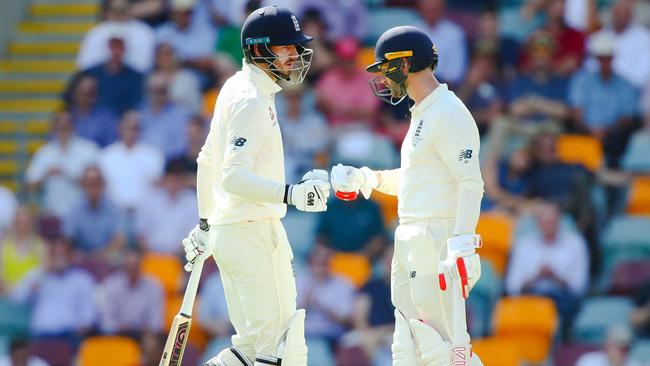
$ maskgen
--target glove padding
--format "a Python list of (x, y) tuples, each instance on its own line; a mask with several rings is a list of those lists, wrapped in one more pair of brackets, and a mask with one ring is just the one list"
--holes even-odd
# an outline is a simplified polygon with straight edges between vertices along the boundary
[(300, 182), (304, 182), (308, 180), (317, 180), (325, 182), (329, 182), (329, 174), (326, 170), (318, 169), (313, 169), (304, 174)]
[(201, 229), (198, 224), (196, 227), (192, 229), (186, 238), (182, 242), (184, 249), (187, 262), (184, 267), (187, 272), (191, 272), (194, 264), (198, 258), (206, 253), (206, 248), (209, 241), (209, 227), (205, 230)]
[(455, 236), (447, 240), (447, 246), (448, 252), (447, 257), (440, 265), (441, 272), (439, 275), (439, 283), (441, 290), (445, 291), (451, 281), (458, 281), (462, 297), (467, 299), (470, 291), (480, 278), (481, 274), (481, 267), (480, 258), (475, 249), (482, 245), (480, 236), (473, 234)]
[(308, 212), (322, 212), (327, 210), (327, 200), (329, 196), (330, 184), (326, 181), (311, 179), (300, 183), (288, 186), (287, 195), (287, 204), (294, 205), (298, 210)]
[(358, 191), (362, 193), (366, 199), (370, 198), (373, 189), (378, 186), (377, 174), (367, 167), (363, 167), (359, 169), (354, 167), (339, 164), (332, 167), (331, 179), (332, 187), (334, 188), (336, 197), (342, 200), (348, 201), (357, 199)]

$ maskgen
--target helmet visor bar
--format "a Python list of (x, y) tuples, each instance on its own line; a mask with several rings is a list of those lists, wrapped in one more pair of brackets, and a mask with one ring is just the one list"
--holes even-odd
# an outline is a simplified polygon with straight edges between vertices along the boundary
[(268, 64), (268, 71), (270, 72), (278, 78), (293, 84), (298, 84), (303, 82), (311, 65), (313, 53), (313, 49), (306, 48), (298, 44), (295, 45), (298, 52), (290, 68), (280, 70), (275, 63), (280, 57), (271, 51), (267, 44), (261, 44), (260, 46), (265, 48), (262, 56), (255, 56), (251, 55), (251, 61)]

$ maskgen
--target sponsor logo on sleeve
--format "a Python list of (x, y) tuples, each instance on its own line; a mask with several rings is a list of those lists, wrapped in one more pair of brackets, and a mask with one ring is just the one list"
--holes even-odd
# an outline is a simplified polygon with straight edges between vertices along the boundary
[(231, 143), (234, 147), (243, 147), (247, 141), (247, 139), (242, 137), (238, 137), (236, 136), (232, 138)]
[(464, 149), (459, 152), (458, 161), (468, 163), (471, 159), (473, 155), (473, 151), (470, 149)]

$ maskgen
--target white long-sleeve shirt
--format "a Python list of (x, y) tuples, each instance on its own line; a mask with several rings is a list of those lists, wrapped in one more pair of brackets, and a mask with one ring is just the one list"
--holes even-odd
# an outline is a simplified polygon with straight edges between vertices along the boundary
[[(284, 158), (281, 134), (274, 102), (274, 94), (281, 90), (280, 86), (263, 71), (255, 66), (244, 63), (243, 68), (228, 80), (222, 88), (217, 100), (209, 134), (197, 160), (199, 165), (198, 180), (199, 206), (200, 216), (204, 218), (209, 215), (208, 220), (210, 225), (223, 224), (270, 218), (283, 218), (286, 212), (286, 206), (283, 202), (285, 191)], [(213, 200), (214, 206), (200, 202), (207, 199)], [(206, 185), (212, 187), (210, 193), (204, 194)]]
[(401, 169), (381, 172), (381, 183), (378, 190), (390, 194), (398, 194), (398, 214), (401, 223), (433, 218), (456, 218), (455, 234), (466, 234), (474, 232), (480, 211), (480, 202), (483, 192), (483, 184), (478, 159), (480, 144), (477, 126), (469, 111), (453, 92), (449, 91), (446, 84), (440, 84), (435, 90), (411, 110), (411, 123), (401, 148)]

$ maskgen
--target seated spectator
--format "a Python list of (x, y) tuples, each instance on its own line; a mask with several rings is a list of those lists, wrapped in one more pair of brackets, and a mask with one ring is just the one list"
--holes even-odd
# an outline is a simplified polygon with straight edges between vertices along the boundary
[(323, 116), (315, 109), (310, 109), (307, 103), (303, 84), (296, 86), (288, 86), (284, 88), (283, 99), (285, 103), (285, 115), (279, 117), (285, 154), (286, 181), (299, 181), (303, 173), (313, 168), (315, 164), (315, 158), (320, 153), (324, 153), (330, 141), (326, 122)]
[(161, 73), (152, 73), (147, 82), (147, 94), (145, 102), (140, 109), (141, 131), (141, 141), (163, 152), (167, 158), (181, 154), (185, 149), (187, 144), (186, 135), (187, 124), (190, 118), (190, 112), (184, 108), (171, 101), (169, 94), (169, 83), (167, 78)]
[(575, 72), (582, 64), (585, 52), (585, 34), (572, 28), (567, 24), (564, 18), (565, 10), (565, 0), (551, 0), (547, 6), (547, 13), (546, 23), (543, 29), (553, 37), (556, 45), (555, 51), (553, 56), (554, 62), (554, 71), (561, 75), (568, 76)]
[[(334, 198), (328, 202), (328, 210), (319, 216), (316, 232), (318, 244), (324, 245), (336, 251), (355, 252), (373, 258), (381, 253), (386, 246), (385, 229), (379, 206), (375, 201), (361, 198), (353, 201), (345, 201)], [(347, 227), (353, 227), (355, 230), (341, 230)]]
[(639, 335), (646, 338), (650, 337), (650, 282), (649, 282), (642, 285), (637, 291), (634, 297), (634, 300), (636, 307), (630, 316), (631, 324)]
[(182, 247), (179, 243), (196, 224), (196, 219), (198, 210), (197, 206), (196, 193), (186, 186), (185, 171), (183, 163), (177, 160), (173, 160), (168, 162), (165, 168), (165, 174), (162, 179), (160, 186), (147, 191), (137, 208), (136, 215), (136, 228), (140, 245), (144, 250), (172, 254), (179, 254), (183, 252)]
[(105, 177), (108, 197), (122, 209), (127, 210), (133, 210), (152, 188), (153, 184), (162, 176), (164, 165), (164, 157), (160, 151), (139, 141), (140, 117), (137, 112), (129, 111), (123, 115), (119, 128), (120, 139), (103, 150), (99, 160), (100, 168)]
[(229, 319), (227, 305), (224, 293), (223, 284), (219, 272), (215, 272), (203, 281), (200, 293), (200, 298), (206, 300), (198, 302), (197, 311), (197, 320), (201, 325), (202, 329), (206, 331), (210, 338), (215, 339), (224, 339), (230, 337), (233, 333), (233, 328)]
[(511, 79), (515, 76), (519, 54), (519, 43), (515, 40), (501, 34), (499, 28), (499, 23), (496, 10), (488, 8), (480, 13), (478, 18), (477, 25), (478, 28), (470, 49), (475, 51), (480, 50), (479, 53), (493, 53), (497, 61), (497, 75), (501, 75), (507, 79)]
[(155, 70), (166, 77), (169, 84), (168, 89), (169, 97), (172, 102), (180, 106), (193, 113), (198, 113), (201, 107), (202, 97), (200, 87), (200, 82), (194, 73), (186, 69), (182, 68), (172, 46), (168, 43), (163, 42), (158, 44), (156, 49)]
[(130, 7), (129, 12), (131, 16), (147, 24), (152, 27), (155, 27), (163, 23), (167, 19), (166, 2), (163, 0), (130, 0)]
[(64, 233), (71, 242), (74, 249), (88, 259), (93, 258), (108, 261), (112, 259), (125, 244), (125, 238), (123, 232), (123, 219), (121, 210), (110, 200), (105, 192), (105, 182), (101, 170), (96, 166), (88, 166), (81, 177), (80, 184), (83, 190), (83, 196), (68, 216), (64, 221)]
[(25, 277), (24, 276), (32, 270), (41, 266), (45, 249), (42, 236), (40, 236), (35, 227), (35, 220), (28, 208), (23, 206), (17, 209), (12, 227), (4, 237), (0, 246), (0, 294), (10, 290)]
[(359, 44), (357, 40), (350, 38), (345, 38), (336, 42), (335, 49), (337, 60), (332, 69), (326, 71), (316, 86), (317, 102), (319, 108), (325, 114), (330, 125), (334, 127), (341, 127), (346, 125), (355, 124), (367, 125), (372, 122), (373, 118), (379, 107), (380, 101), (368, 86), (369, 74), (357, 66), (355, 59), (359, 51)]
[(305, 319), (305, 338), (323, 338), (335, 345), (351, 323), (355, 292), (354, 286), (345, 279), (331, 273), (329, 267), (332, 250), (321, 245), (316, 245), (309, 256), (309, 270), (301, 276), (297, 276), (297, 307), (305, 309), (310, 316)]
[(143, 274), (141, 270), (142, 253), (138, 249), (130, 248), (123, 253), (121, 271), (117, 272), (106, 278), (101, 288), (100, 307), (100, 329), (103, 333), (127, 335), (137, 338), (147, 333), (158, 334), (163, 331), (164, 307), (165, 302), (163, 288), (157, 279)]
[(140, 339), (141, 360), (138, 366), (159, 366), (161, 356), (163, 352), (167, 336), (166, 332), (162, 333), (144, 333)]
[(510, 295), (530, 294), (549, 297), (554, 301), (560, 315), (563, 330), (568, 330), (577, 307), (587, 290), (589, 277), (589, 252), (584, 238), (577, 231), (560, 230), (559, 222), (561, 213), (556, 205), (544, 203), (539, 206), (537, 214), (538, 233), (529, 234), (520, 238), (516, 237), (505, 281), (506, 292)]
[(489, 158), (486, 162), (483, 170), (483, 174), (485, 182), (485, 195), (481, 203), (481, 210), (502, 209), (518, 212), (522, 210), (529, 202), (525, 196), (529, 189), (529, 176), (531, 165), (531, 157), (528, 149), (522, 148), (515, 151), (506, 159)]
[(304, 33), (309, 35), (315, 38), (307, 46), (314, 51), (314, 54), (319, 56), (313, 58), (306, 79), (312, 84), (316, 83), (324, 73), (330, 69), (334, 63), (335, 59), (332, 49), (331, 41), (327, 36), (327, 26), (321, 13), (316, 9), (311, 8), (304, 12), (300, 20), (301, 27)]
[(183, 65), (201, 71), (207, 71), (213, 67), (213, 63), (212, 59), (216, 43), (216, 33), (214, 29), (207, 24), (200, 22), (192, 22), (192, 16), (196, 2), (195, 0), (170, 0), (171, 14), (170, 21), (159, 27), (156, 32), (156, 36), (158, 43), (166, 42), (172, 46), (178, 58)]
[[(76, 64), (78, 69), (85, 70), (106, 62), (111, 58), (109, 51), (105, 46), (117, 32), (122, 35), (125, 49), (124, 54), (124, 63), (139, 72), (146, 73), (151, 69), (153, 62), (153, 53), (155, 42), (155, 36), (153, 30), (146, 24), (134, 18), (131, 13), (135, 10), (131, 5), (129, 0), (108, 0), (104, 20), (88, 31), (81, 43), (77, 57)], [(152, 2), (161, 0), (146, 0)]]
[(195, 187), (196, 183), (196, 176), (198, 165), (196, 160), (201, 149), (206, 140), (207, 133), (206, 122), (201, 115), (192, 115), (186, 128), (187, 146), (183, 153), (172, 158), (171, 160), (178, 160), (183, 162), (187, 175), (189, 187)]
[(622, 166), (624, 170), (639, 173), (650, 173), (650, 159), (647, 158), (650, 156), (650, 111), (648, 111), (645, 116), (645, 121), (644, 128), (638, 131), (633, 134), (628, 145), (627, 145), (625, 153), (622, 159)]
[(79, 197), (81, 193), (77, 182), (86, 167), (96, 162), (99, 155), (99, 148), (94, 142), (75, 136), (72, 122), (69, 112), (59, 112), (53, 116), (52, 135), (53, 139), (36, 151), (29, 164), (25, 173), (25, 178), (30, 190), (35, 191), (42, 188), (42, 207), (45, 212), (52, 214), (61, 218), (66, 216), (73, 204)]
[(608, 167), (618, 167), (620, 157), (624, 153), (629, 137), (636, 127), (635, 117), (638, 113), (638, 97), (636, 89), (628, 82), (616, 73), (612, 67), (612, 57), (615, 45), (614, 39), (609, 33), (600, 31), (590, 37), (589, 52), (598, 59), (599, 70), (595, 72), (585, 72), (576, 75), (572, 82), (570, 92), (570, 100), (574, 110), (574, 120), (579, 131), (584, 131), (602, 140)]
[(71, 251), (71, 245), (62, 238), (58, 238), (48, 244), (44, 267), (36, 269), (28, 274), (17, 286), (12, 293), (11, 298), (19, 304), (31, 306), (30, 333), (35, 338), (58, 338), (67, 340), (75, 349), (81, 339), (90, 332), (95, 324), (97, 313), (95, 302), (95, 283), (91, 276), (84, 271), (70, 267)]
[(49, 364), (36, 356), (31, 355), (29, 344), (26, 340), (16, 339), (11, 342), (9, 346), (9, 354), (5, 356), (0, 356), (0, 366), (49, 366)]
[(461, 82), (468, 64), (467, 55), (467, 43), (465, 34), (462, 28), (458, 25), (444, 16), (446, 5), (446, 0), (417, 0), (417, 8), (425, 23), (418, 27), (430, 37), (437, 49), (440, 56), (438, 65), (435, 73), (439, 80), (453, 84), (457, 84)]
[(576, 366), (641, 366), (641, 364), (630, 357), (630, 349), (633, 338), (631, 331), (627, 325), (620, 324), (612, 326), (608, 330), (602, 351), (591, 352), (583, 354), (576, 362)]
[[(294, 0), (289, 0), (289, 4), (294, 1), (297, 9), (296, 13), (302, 16), (311, 9), (318, 11), (321, 15), (326, 25), (327, 39), (334, 41), (344, 38), (351, 37), (359, 40), (364, 39), (368, 28), (367, 15), (367, 10), (362, 1), (332, 0), (304, 0), (300, 1)], [(276, 2), (265, 0), (270, 5), (275, 4)]]
[(2, 238), (13, 222), (18, 205), (18, 201), (15, 195), (11, 190), (0, 184), (0, 205), (3, 209), (0, 212), (0, 238)]
[(77, 74), (70, 87), (70, 103), (68, 107), (74, 126), (76, 134), (81, 137), (92, 141), (103, 148), (114, 142), (117, 138), (117, 131), (118, 117), (109, 109), (105, 107), (99, 107), (97, 104), (97, 81), (93, 76), (86, 74)]

